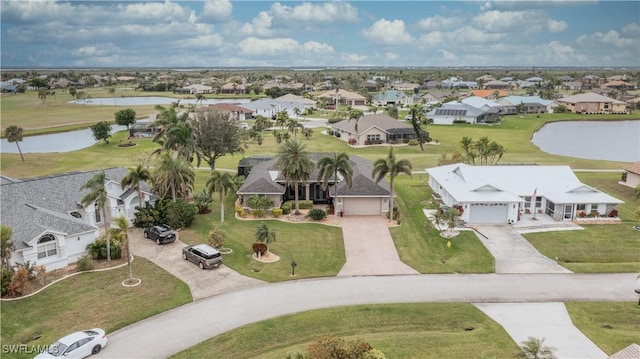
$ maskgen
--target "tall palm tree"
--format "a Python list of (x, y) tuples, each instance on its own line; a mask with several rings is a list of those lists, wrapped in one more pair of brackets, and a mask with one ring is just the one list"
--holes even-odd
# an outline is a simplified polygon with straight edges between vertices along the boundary
[(153, 176), (155, 189), (160, 194), (161, 198), (165, 198), (169, 194), (171, 194), (171, 199), (175, 202), (177, 198), (184, 198), (188, 197), (193, 189), (195, 174), (192, 165), (184, 160), (184, 159), (169, 152), (164, 152)]
[(95, 203), (96, 210), (102, 210), (102, 219), (104, 227), (107, 249), (107, 261), (111, 261), (110, 252), (110, 243), (109, 222), (107, 218), (107, 212), (106, 208), (107, 200), (107, 193), (105, 185), (106, 179), (106, 175), (103, 170), (95, 175), (80, 187), (80, 190), (88, 190), (90, 191), (81, 198), (80, 202), (83, 207), (87, 207), (92, 204)]
[(408, 174), (411, 178), (412, 174), (411, 172), (412, 166), (408, 160), (396, 160), (393, 150), (391, 146), (387, 157), (383, 159), (378, 159), (373, 163), (372, 175), (377, 183), (379, 182), (388, 174), (390, 178), (390, 206), (389, 211), (391, 220), (393, 220), (393, 211), (394, 193), (393, 189), (395, 177), (402, 173)]
[(218, 192), (219, 196), (221, 216), (221, 223), (224, 222), (224, 196), (229, 190), (233, 189), (234, 185), (232, 176), (228, 173), (223, 173), (218, 171), (214, 171), (206, 182), (206, 187), (210, 194), (211, 193)]
[(193, 160), (194, 153), (196, 155), (199, 163), (200, 163), (200, 157), (196, 150), (196, 145), (193, 133), (193, 127), (187, 122), (180, 121), (165, 131), (165, 139), (162, 145), (162, 149), (175, 151), (189, 162)]
[(4, 267), (9, 268), (9, 261), (11, 257), (12, 253), (14, 249), (14, 245), (12, 239), (12, 227), (4, 225), (5, 224), (0, 224), (0, 250), (1, 262)]
[(139, 165), (134, 168), (129, 168), (129, 172), (122, 178), (121, 183), (121, 188), (123, 189), (127, 186), (136, 191), (140, 200), (142, 209), (145, 207), (144, 195), (140, 187), (140, 183), (143, 182), (150, 181), (152, 177), (150, 171), (142, 166), (143, 165)]
[(300, 215), (299, 207), (298, 194), (299, 183), (304, 182), (308, 180), (314, 167), (314, 164), (309, 157), (309, 154), (305, 151), (306, 146), (295, 140), (293, 141), (287, 141), (278, 154), (274, 168), (279, 171), (285, 182), (289, 185), (293, 184), (294, 188), (295, 208), (295, 214)]
[[(322, 186), (323, 190), (327, 189), (329, 181), (333, 175), (335, 192), (334, 195), (334, 200), (337, 201), (338, 195), (338, 173), (342, 176), (349, 189), (352, 187), (353, 170), (349, 161), (349, 156), (345, 153), (335, 153), (331, 156), (323, 157), (318, 161), (317, 166), (319, 168), (318, 179), (322, 181)], [(334, 221), (337, 225), (338, 212), (334, 202)]]
[(13, 125), (9, 126), (5, 129), (5, 136), (7, 137), (7, 141), (11, 143), (11, 142), (15, 142), (21, 157), (22, 161), (23, 162), (24, 162), (24, 158), (20, 148), (19, 146), (19, 142), (23, 140), (23, 129), (20, 127)]
[(123, 214), (115, 218), (115, 224), (121, 231), (124, 235), (124, 239), (126, 251), (127, 264), (128, 268), (129, 279), (130, 283), (133, 279), (132, 272), (130, 247), (128, 235), (128, 229), (130, 226), (129, 222)]
[(291, 131), (294, 135), (294, 139), (297, 139), (297, 133), (298, 129), (302, 128), (303, 126), (299, 123), (297, 119), (293, 118), (289, 118), (287, 121), (286, 126), (287, 130), (291, 133)]
[(424, 131), (422, 128), (422, 124), (426, 123), (426, 117), (423, 106), (420, 104), (415, 104), (410, 106), (409, 114), (411, 117), (411, 121), (413, 129), (420, 146), (421, 151), (425, 152), (424, 151), (423, 141), (425, 140), (423, 135)]

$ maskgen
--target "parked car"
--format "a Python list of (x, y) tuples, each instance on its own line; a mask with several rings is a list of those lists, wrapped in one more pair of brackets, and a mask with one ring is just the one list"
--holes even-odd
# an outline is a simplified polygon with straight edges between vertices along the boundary
[(95, 328), (87, 330), (79, 331), (68, 335), (60, 339), (50, 346), (46, 352), (39, 354), (35, 357), (36, 359), (53, 358), (63, 358), (67, 359), (76, 358), (84, 358), (93, 354), (97, 354), (107, 345), (107, 337), (105, 331), (99, 328)]
[(144, 237), (154, 240), (158, 245), (173, 242), (177, 239), (175, 233), (168, 225), (158, 225), (144, 229)]
[(182, 252), (182, 256), (184, 260), (188, 260), (197, 265), (201, 269), (206, 269), (215, 268), (219, 267), (222, 263), (222, 257), (219, 251), (212, 247), (208, 245), (204, 244), (194, 245), (183, 248)]

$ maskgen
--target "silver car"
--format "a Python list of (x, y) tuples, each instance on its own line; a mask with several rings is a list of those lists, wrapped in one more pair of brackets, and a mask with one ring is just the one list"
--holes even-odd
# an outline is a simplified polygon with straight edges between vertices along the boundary
[(183, 248), (182, 252), (182, 256), (184, 260), (188, 260), (197, 265), (201, 269), (206, 269), (215, 268), (219, 267), (222, 263), (222, 257), (219, 251), (212, 247), (208, 245), (204, 244), (194, 245)]

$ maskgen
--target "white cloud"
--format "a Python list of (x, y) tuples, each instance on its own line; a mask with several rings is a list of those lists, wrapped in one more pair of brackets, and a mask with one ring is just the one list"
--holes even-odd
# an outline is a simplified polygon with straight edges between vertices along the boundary
[(203, 20), (210, 20), (216, 22), (226, 22), (230, 20), (233, 8), (232, 3), (228, 0), (209, 0), (204, 3), (202, 14), (199, 16)]
[(464, 22), (463, 18), (454, 17), (446, 17), (439, 15), (423, 19), (418, 22), (418, 28), (429, 31), (432, 30), (442, 30), (458, 26)]
[(192, 48), (197, 48), (218, 47), (224, 45), (224, 39), (221, 35), (217, 34), (205, 34), (207, 35), (202, 35), (191, 38), (184, 39), (177, 44), (181, 47)]
[(389, 21), (383, 18), (377, 21), (369, 28), (362, 30), (363, 35), (372, 42), (384, 45), (404, 45), (412, 42), (414, 40), (405, 28), (404, 20), (397, 20)]
[(597, 32), (590, 35), (583, 35), (578, 38), (577, 41), (580, 45), (603, 49), (612, 48), (622, 49), (629, 48), (636, 49), (636, 54), (639, 47), (640, 49), (640, 39), (637, 37), (621, 37), (617, 31), (611, 30), (605, 33)]
[(434, 31), (429, 33), (421, 35), (418, 39), (418, 43), (425, 46), (430, 47), (436, 46), (437, 45), (443, 42), (445, 33), (438, 31)]
[(559, 21), (551, 19), (547, 21), (547, 27), (548, 31), (552, 33), (563, 32), (568, 26), (568, 24), (564, 21)]
[(397, 60), (400, 56), (394, 53), (390, 52), (385, 52), (384, 54), (384, 58), (388, 61), (392, 61)]
[(511, 32), (520, 31), (535, 18), (537, 14), (535, 12), (515, 11), (487, 11), (477, 16), (473, 19), (473, 23), (477, 26), (489, 32)]
[(319, 3), (303, 2), (302, 4), (292, 7), (276, 2), (271, 6), (270, 11), (272, 15), (276, 18), (278, 22), (307, 23), (326, 23), (341, 22), (354, 23), (358, 21), (358, 10), (349, 3), (341, 2), (333, 2)]
[(265, 37), (271, 36), (273, 32), (271, 28), (272, 20), (272, 16), (267, 12), (261, 11), (257, 17), (253, 18), (251, 23), (246, 23), (242, 26), (240, 30), (243, 35), (249, 36), (249, 35)]
[(445, 63), (457, 62), (458, 61), (458, 57), (453, 53), (446, 50), (441, 49), (437, 51), (442, 57), (445, 61)]
[(368, 57), (369, 56), (350, 53), (343, 53), (341, 57), (345, 62), (350, 63), (357, 63), (359, 64), (368, 59)]
[(636, 23), (632, 23), (625, 25), (622, 29), (622, 34), (626, 37), (633, 37), (640, 38), (640, 26)]
[(320, 53), (333, 52), (335, 49), (331, 46), (325, 43), (321, 43), (316, 41), (308, 41), (303, 44), (303, 48), (305, 52), (310, 53)]
[(297, 56), (303, 56), (322, 54), (326, 55), (334, 52), (333, 47), (325, 43), (320, 43), (315, 41), (311, 41), (301, 44), (296, 40), (289, 38), (279, 38), (265, 39), (254, 37), (249, 37), (242, 40), (238, 43), (239, 51), (244, 54), (248, 55), (269, 56), (279, 56), (295, 54)]

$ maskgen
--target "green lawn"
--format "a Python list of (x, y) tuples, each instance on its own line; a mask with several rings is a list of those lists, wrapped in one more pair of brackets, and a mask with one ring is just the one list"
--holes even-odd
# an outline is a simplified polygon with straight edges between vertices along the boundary
[[(1, 340), (3, 345), (8, 344), (48, 345), (63, 336), (77, 330), (99, 327), (105, 329), (108, 333), (154, 315), (192, 301), (188, 286), (146, 259), (138, 257), (133, 262), (133, 276), (143, 280), (138, 287), (124, 288), (121, 283), (128, 278), (127, 266), (107, 271), (80, 274), (57, 283), (34, 296), (16, 301), (2, 302), (1, 309)], [(15, 358), (31, 357), (24, 355)]]
[(172, 357), (175, 358), (281, 358), (304, 351), (307, 344), (317, 337), (331, 335), (347, 339), (363, 339), (390, 358), (510, 358), (519, 349), (502, 327), (469, 304), (435, 303), (366, 305), (325, 309), (285, 316), (248, 325), (207, 340)]

